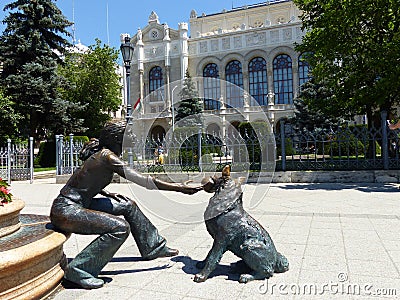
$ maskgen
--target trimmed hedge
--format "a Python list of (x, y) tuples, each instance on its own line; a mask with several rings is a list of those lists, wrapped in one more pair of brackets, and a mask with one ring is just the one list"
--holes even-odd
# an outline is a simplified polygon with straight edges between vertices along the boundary
[[(50, 167), (55, 167), (56, 165), (56, 145), (55, 141), (48, 141), (44, 142), (41, 142), (39, 148), (39, 152), (34, 161), (34, 165), (37, 167), (41, 167), (45, 168)], [(74, 136), (73, 139), (74, 142), (86, 142), (90, 139), (86, 136)], [(65, 136), (64, 141), (68, 142), (69, 140), (69, 136)]]
[(36, 166), (45, 167), (55, 167), (56, 165), (56, 143), (53, 141), (48, 141), (46, 142), (41, 142), (39, 148), (39, 152), (37, 156), (34, 161), (34, 165)]

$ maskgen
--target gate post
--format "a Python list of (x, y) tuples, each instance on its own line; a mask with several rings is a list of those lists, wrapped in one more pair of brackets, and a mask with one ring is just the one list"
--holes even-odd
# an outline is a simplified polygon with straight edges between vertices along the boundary
[(69, 136), (70, 147), (69, 152), (70, 150), (70, 168), (71, 168), (70, 172), (72, 175), (74, 171), (74, 167), (73, 154), (74, 154), (73, 151), (73, 136), (75, 136), (71, 133)]
[(286, 171), (286, 158), (285, 141), (285, 127), (284, 120), (281, 120), (280, 124), (281, 144), (281, 149), (282, 167), (282, 171)]
[(382, 150), (383, 168), (386, 170), (390, 169), (389, 168), (389, 162), (388, 143), (388, 127), (386, 122), (387, 116), (387, 111), (382, 111), (381, 114), (381, 119), (382, 139)]
[(32, 184), (34, 179), (34, 148), (33, 137), (29, 137), (29, 149), (30, 153), (29, 157), (30, 159), (30, 184)]
[(62, 175), (63, 159), (63, 135), (56, 135), (56, 175)]
[(202, 131), (201, 127), (199, 127), (198, 132), (197, 140), (198, 146), (198, 155), (199, 169), (201, 173), (202, 171), (202, 164), (201, 160), (202, 154), (202, 144), (201, 146), (202, 140)]
[(7, 139), (7, 179), (9, 186), (11, 183), (11, 139)]
[(55, 144), (56, 142), (55, 146), (56, 154), (56, 175), (60, 175), (59, 172), (59, 144), (58, 146), (59, 135), (55, 135), (55, 140), (56, 138)]

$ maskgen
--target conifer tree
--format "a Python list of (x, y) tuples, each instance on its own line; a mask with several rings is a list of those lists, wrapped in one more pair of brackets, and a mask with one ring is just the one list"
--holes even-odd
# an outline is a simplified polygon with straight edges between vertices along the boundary
[(291, 122), (296, 130), (303, 131), (312, 131), (317, 129), (328, 128), (339, 120), (338, 119), (327, 115), (317, 107), (323, 103), (329, 103), (333, 95), (332, 91), (323, 83), (316, 83), (314, 78), (313, 78), (302, 85), (301, 90), (298, 96), (294, 101), (295, 110), (294, 111), (294, 117), (290, 119)]
[(195, 126), (201, 123), (200, 115), (203, 110), (203, 104), (200, 98), (194, 82), (188, 70), (186, 70), (185, 78), (182, 89), (179, 93), (181, 100), (177, 110), (176, 121), (178, 121), (186, 118), (192, 116), (192, 117), (187, 120), (184, 120), (185, 125), (191, 125)]
[(58, 91), (60, 79), (57, 74), (57, 63), (61, 63), (61, 57), (70, 43), (62, 36), (69, 36), (67, 29), (71, 24), (63, 15), (52, 0), (18, 0), (4, 6), (4, 10), (9, 12), (3, 21), (6, 27), (0, 38), (0, 59), (2, 66), (1, 83), (4, 89), (4, 93), (15, 105), (15, 109), (22, 117), (19, 123), (21, 134), (32, 136), (37, 139), (42, 139), (55, 132), (64, 129), (68, 124), (70, 131), (79, 126), (79, 122), (70, 118), (70, 110), (77, 110), (78, 106), (60, 98)]

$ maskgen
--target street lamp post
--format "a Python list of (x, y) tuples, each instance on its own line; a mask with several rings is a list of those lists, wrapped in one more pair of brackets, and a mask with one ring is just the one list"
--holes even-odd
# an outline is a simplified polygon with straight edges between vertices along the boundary
[(134, 48), (130, 41), (130, 36), (126, 35), (124, 39), (124, 43), (121, 44), (120, 48), (122, 55), (124, 63), (126, 76), (126, 87), (127, 109), (127, 114), (126, 118), (128, 123), (132, 122), (131, 121), (132, 113), (132, 104), (130, 98), (130, 70), (132, 58), (133, 58)]
[[(124, 43), (121, 44), (120, 48), (122, 55), (126, 72), (126, 89), (127, 111), (127, 117), (126, 115), (127, 122), (127, 126), (131, 126), (132, 124), (132, 104), (130, 98), (130, 70), (132, 58), (133, 58), (134, 48), (130, 41), (130, 36), (126, 35), (124, 39)], [(133, 154), (132, 147), (128, 147), (128, 163), (130, 167), (133, 167)]]

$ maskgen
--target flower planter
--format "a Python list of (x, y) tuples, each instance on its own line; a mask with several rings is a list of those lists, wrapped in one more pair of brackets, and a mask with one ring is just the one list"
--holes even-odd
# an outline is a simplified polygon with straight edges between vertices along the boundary
[(20, 229), (21, 225), (19, 218), (20, 211), (24, 208), (25, 204), (22, 200), (13, 197), (13, 201), (9, 203), (3, 203), (3, 206), (0, 206), (0, 238), (4, 236), (8, 235)]

